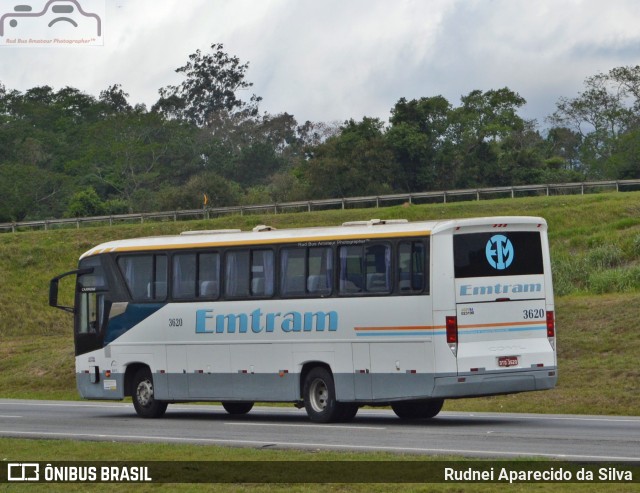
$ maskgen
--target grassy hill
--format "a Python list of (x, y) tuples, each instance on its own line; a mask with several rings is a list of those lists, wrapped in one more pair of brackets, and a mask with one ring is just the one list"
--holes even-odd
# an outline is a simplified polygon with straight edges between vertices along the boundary
[[(48, 306), (48, 282), (53, 276), (75, 268), (79, 255), (96, 244), (113, 239), (175, 233), (186, 230), (230, 228), (249, 229), (263, 222), (279, 228), (309, 225), (337, 225), (348, 220), (379, 218), (402, 218), (417, 220), (497, 215), (533, 215), (545, 217), (549, 224), (557, 308), (560, 382), (557, 388), (549, 392), (447, 402), (445, 410), (501, 411), (640, 415), (639, 371), (637, 361), (640, 351), (640, 326), (638, 305), (640, 301), (640, 192), (574, 196), (539, 197), (353, 210), (253, 216), (231, 216), (208, 221), (166, 222), (0, 234), (0, 397), (77, 398), (75, 390), (71, 316)], [(71, 283), (67, 282), (60, 301), (71, 304)]]

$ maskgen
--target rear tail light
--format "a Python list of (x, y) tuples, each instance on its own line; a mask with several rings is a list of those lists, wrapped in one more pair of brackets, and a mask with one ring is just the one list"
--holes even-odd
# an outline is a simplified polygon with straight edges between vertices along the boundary
[(452, 352), (455, 357), (457, 355), (458, 333), (457, 316), (446, 316), (446, 336), (447, 342)]
[(552, 311), (547, 311), (546, 314), (546, 318), (547, 336), (550, 337), (555, 337), (555, 323), (554, 312)]
[(447, 343), (458, 343), (458, 335), (457, 316), (446, 316), (446, 329)]
[(547, 336), (551, 346), (555, 351), (555, 322), (554, 311), (546, 311), (546, 320)]

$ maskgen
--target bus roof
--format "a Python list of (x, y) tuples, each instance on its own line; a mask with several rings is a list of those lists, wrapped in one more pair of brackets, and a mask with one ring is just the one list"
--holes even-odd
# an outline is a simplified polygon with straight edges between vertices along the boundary
[(127, 252), (233, 246), (315, 242), (344, 241), (363, 239), (374, 239), (428, 236), (462, 228), (492, 226), (501, 228), (509, 225), (528, 226), (546, 229), (546, 221), (541, 217), (518, 216), (504, 216), (434, 221), (424, 221), (408, 222), (404, 220), (383, 220), (357, 221), (345, 223), (341, 226), (331, 226), (282, 229), (277, 229), (262, 225), (256, 227), (251, 231), (229, 230), (187, 231), (182, 234), (117, 240), (101, 244), (85, 252), (80, 258), (111, 252)]

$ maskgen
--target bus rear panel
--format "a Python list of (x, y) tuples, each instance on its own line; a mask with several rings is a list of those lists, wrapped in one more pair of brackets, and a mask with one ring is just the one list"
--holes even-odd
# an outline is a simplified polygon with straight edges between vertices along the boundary
[(501, 222), (480, 225), (477, 221), (459, 222), (451, 232), (451, 247), (454, 283), (451, 287), (455, 295), (443, 312), (450, 352), (447, 356), (456, 364), (449, 366), (456, 374), (436, 381), (435, 394), (445, 397), (464, 397), (502, 394), (554, 388), (557, 379), (554, 306), (547, 239), (546, 223), (528, 218), (503, 218)]

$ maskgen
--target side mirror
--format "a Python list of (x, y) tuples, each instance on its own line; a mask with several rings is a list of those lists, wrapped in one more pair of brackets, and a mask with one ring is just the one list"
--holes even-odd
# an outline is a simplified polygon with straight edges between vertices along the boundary
[(80, 269), (68, 272), (55, 277), (50, 281), (49, 294), (49, 306), (61, 309), (70, 313), (75, 313), (75, 309), (72, 307), (63, 306), (58, 304), (58, 294), (59, 280), (67, 276), (72, 275), (80, 275), (87, 274), (93, 272), (93, 268), (86, 269)]

